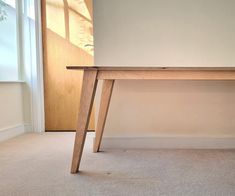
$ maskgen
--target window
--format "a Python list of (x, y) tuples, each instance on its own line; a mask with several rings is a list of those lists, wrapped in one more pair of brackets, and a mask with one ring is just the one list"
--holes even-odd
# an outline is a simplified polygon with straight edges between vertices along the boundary
[(17, 80), (19, 79), (18, 62), (18, 55), (17, 50), (18, 46), (17, 41), (17, 18), (16, 5), (16, 1), (14, 0), (0, 0), (0, 80)]
[(31, 67), (35, 65), (36, 61), (35, 57), (36, 51), (36, 41), (35, 34), (36, 36), (35, 27), (35, 9), (34, 0), (0, 0), (0, 81), (7, 81), (26, 80), (30, 72), (31, 74)]

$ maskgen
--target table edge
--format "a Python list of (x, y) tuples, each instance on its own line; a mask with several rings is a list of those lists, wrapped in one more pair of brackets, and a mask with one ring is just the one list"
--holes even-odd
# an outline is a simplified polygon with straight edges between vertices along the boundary
[(142, 71), (167, 70), (180, 70), (199, 71), (208, 70), (213, 71), (235, 71), (235, 67), (159, 67), (149, 66), (145, 67), (137, 66), (125, 66), (127, 67), (121, 66), (86, 66), (74, 65), (70, 65), (65, 67), (67, 68), (65, 69), (72, 70), (89, 70), (108, 71)]

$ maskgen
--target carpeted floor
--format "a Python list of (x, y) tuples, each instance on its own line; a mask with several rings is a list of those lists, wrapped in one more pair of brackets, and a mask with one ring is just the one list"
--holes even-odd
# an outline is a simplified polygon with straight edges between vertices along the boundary
[(127, 150), (109, 149), (100, 153), (92, 153), (92, 141), (91, 137), (87, 140), (84, 154), (81, 165), (82, 172), (78, 175), (72, 175), (69, 173), (72, 153), (74, 133), (46, 133), (44, 134), (29, 134), (23, 135), (0, 144), (0, 195), (3, 196), (91, 196), (114, 196), (118, 195), (122, 196), (145, 196), (152, 195), (156, 196), (160, 195), (181, 196), (235, 196), (235, 150)]

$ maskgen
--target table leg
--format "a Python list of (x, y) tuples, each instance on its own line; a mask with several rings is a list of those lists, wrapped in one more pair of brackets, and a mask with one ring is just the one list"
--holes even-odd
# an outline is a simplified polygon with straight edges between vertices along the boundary
[(104, 80), (102, 90), (100, 106), (99, 111), (98, 120), (96, 130), (96, 135), (93, 148), (93, 152), (98, 152), (100, 147), (101, 142), (104, 128), (108, 111), (111, 97), (112, 93), (113, 86), (114, 84), (114, 80)]
[(85, 141), (86, 135), (87, 130), (90, 116), (93, 103), (96, 89), (97, 85), (97, 70), (85, 70), (84, 72), (81, 97), (80, 103), (80, 107), (78, 117), (77, 127), (74, 146), (73, 156), (72, 160), (71, 173), (74, 173), (73, 174), (78, 172), (82, 154)]

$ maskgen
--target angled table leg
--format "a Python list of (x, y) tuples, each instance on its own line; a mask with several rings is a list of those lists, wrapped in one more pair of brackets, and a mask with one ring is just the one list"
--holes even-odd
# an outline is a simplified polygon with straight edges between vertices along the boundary
[(93, 152), (98, 152), (100, 147), (101, 142), (104, 128), (108, 111), (111, 97), (112, 93), (113, 86), (114, 84), (114, 80), (104, 80), (102, 90), (100, 106), (99, 111), (98, 120), (96, 130), (96, 135), (93, 148)]
[(97, 70), (84, 70), (82, 89), (81, 95), (80, 106), (78, 117), (77, 127), (74, 146), (73, 156), (72, 160), (71, 173), (76, 173), (78, 172), (82, 154), (85, 141), (86, 135), (87, 130), (90, 116), (93, 103), (96, 89), (97, 85)]

